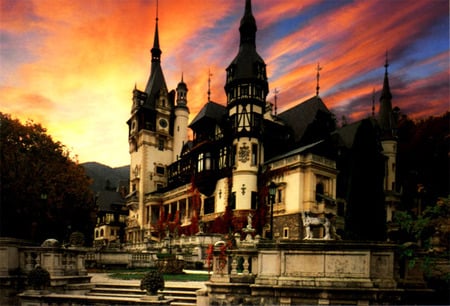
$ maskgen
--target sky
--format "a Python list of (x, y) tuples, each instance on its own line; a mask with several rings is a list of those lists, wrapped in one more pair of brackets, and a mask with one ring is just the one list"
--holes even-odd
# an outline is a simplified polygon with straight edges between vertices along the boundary
[[(155, 30), (156, 0), (0, 0), (0, 111), (23, 121), (31, 120), (42, 125), (54, 139), (65, 145), (79, 162), (95, 161), (114, 167), (129, 164), (127, 120), (130, 116), (133, 87), (144, 90), (150, 71), (150, 54)], [(318, 64), (320, 68), (320, 96), (339, 122), (344, 115), (349, 123), (371, 115), (373, 100), (377, 111), (385, 70), (386, 52), (389, 64), (388, 70), (393, 106), (411, 118), (417, 119), (441, 115), (449, 109), (449, 0), (252, 0), (252, 7), (258, 29), (256, 36), (257, 50), (266, 63), (270, 90), (267, 100), (273, 103), (276, 95), (278, 114), (315, 95)], [(175, 89), (182, 76), (189, 89), (187, 98), (191, 121), (207, 100), (209, 73), (211, 100), (225, 105), (225, 70), (239, 51), (239, 22), (243, 15), (245, 0), (159, 0), (158, 9), (160, 47), (162, 51), (161, 64), (169, 90)]]

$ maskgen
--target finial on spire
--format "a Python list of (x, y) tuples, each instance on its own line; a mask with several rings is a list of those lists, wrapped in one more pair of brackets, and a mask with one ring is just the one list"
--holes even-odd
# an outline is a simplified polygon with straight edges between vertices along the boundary
[(184, 74), (182, 71), (181, 79), (181, 83), (184, 83), (184, 79), (183, 74)]
[(388, 56), (388, 52), (386, 49), (385, 60), (385, 66), (384, 64), (386, 75), (387, 73), (387, 68), (389, 67)]
[(212, 74), (210, 72), (210, 68), (208, 71), (208, 93), (207, 91), (208, 97), (208, 102), (210, 102), (210, 96), (211, 92), (210, 88), (211, 82), (211, 78)]
[(158, 0), (156, 0), (156, 22), (158, 22)]
[(316, 96), (319, 96), (319, 88), (320, 90), (319, 82), (320, 74), (320, 70), (322, 70), (322, 68), (319, 63), (317, 63), (317, 67), (316, 68), (317, 72), (316, 79), (317, 83), (316, 88)]
[(274, 115), (277, 116), (277, 95), (279, 92), (277, 88), (275, 88), (274, 91)]

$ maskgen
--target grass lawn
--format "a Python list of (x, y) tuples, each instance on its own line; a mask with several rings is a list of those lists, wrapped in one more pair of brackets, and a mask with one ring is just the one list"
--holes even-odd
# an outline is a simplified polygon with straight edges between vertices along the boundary
[[(123, 269), (125, 270), (119, 270), (109, 271), (108, 276), (115, 279), (128, 280), (138, 280), (142, 279), (145, 273), (148, 272), (148, 269), (137, 269), (129, 270)], [(163, 276), (165, 281), (207, 281), (209, 278), (208, 274), (200, 274), (191, 273), (187, 274), (164, 274)]]

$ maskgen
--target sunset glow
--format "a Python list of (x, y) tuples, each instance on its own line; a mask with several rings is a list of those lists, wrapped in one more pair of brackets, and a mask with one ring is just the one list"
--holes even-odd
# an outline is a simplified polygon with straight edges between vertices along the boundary
[[(156, 0), (33, 0), (0, 0), (0, 111), (25, 121), (32, 120), (46, 127), (55, 140), (62, 142), (81, 162), (96, 161), (112, 167), (129, 164), (127, 119), (130, 115), (133, 86), (144, 91), (150, 71), (150, 56), (155, 28)], [(316, 85), (316, 66), (320, 63), (320, 96), (338, 120), (345, 115), (351, 122), (370, 115), (374, 89), (377, 111), (380, 91), (383, 84), (385, 55), (388, 51), (390, 87), (393, 95), (392, 104), (413, 119), (442, 114), (449, 109), (449, 0), (368, 0), (364, 1), (334, 0), (253, 0), (252, 5), (258, 28), (256, 44), (258, 52), (266, 62), (270, 89), (268, 101), (273, 101), (275, 87), (279, 92), (277, 98), (279, 113), (315, 95)], [(192, 120), (207, 100), (208, 71), (211, 71), (211, 100), (225, 105), (225, 69), (237, 54), (239, 43), (239, 23), (244, 11), (244, 0), (159, 0), (159, 36), (162, 53), (161, 64), (169, 90), (175, 89), (182, 75), (188, 87), (188, 104)]]

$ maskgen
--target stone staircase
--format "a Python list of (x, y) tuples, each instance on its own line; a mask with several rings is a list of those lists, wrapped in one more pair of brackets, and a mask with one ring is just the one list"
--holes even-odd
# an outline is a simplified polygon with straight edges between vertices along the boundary
[[(111, 299), (116, 298), (121, 300), (126, 299), (134, 300), (140, 298), (145, 295), (145, 291), (141, 290), (138, 285), (123, 283), (125, 284), (111, 283), (96, 283), (94, 288), (85, 295), (95, 297), (107, 297)], [(166, 284), (165, 289), (161, 292), (165, 298), (173, 300), (170, 305), (173, 306), (194, 306), (197, 302), (197, 298), (196, 291), (202, 288), (202, 284), (196, 285), (181, 283), (175, 283), (171, 284)]]

